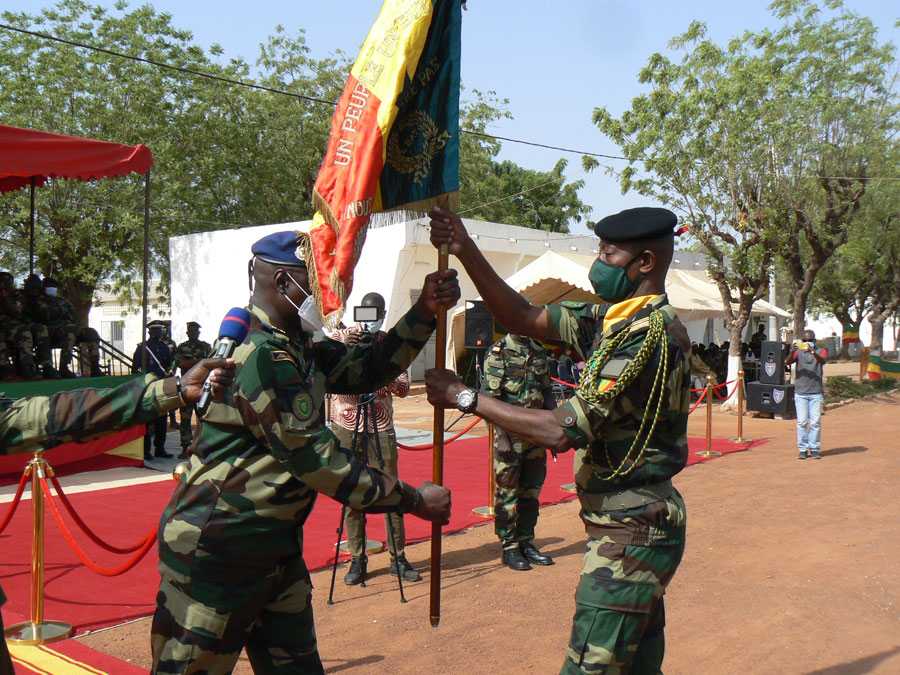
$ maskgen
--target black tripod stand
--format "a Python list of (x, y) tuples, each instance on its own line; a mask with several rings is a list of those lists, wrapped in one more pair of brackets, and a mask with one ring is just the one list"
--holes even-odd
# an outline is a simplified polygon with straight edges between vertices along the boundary
[[(359, 395), (357, 405), (357, 412), (351, 446), (351, 453), (368, 466), (368, 455), (369, 443), (374, 442), (375, 454), (379, 469), (384, 470), (385, 465), (376, 424), (375, 405), (375, 393)], [(403, 586), (403, 571), (398, 553), (397, 538), (391, 513), (384, 513), (389, 539), (389, 554), (392, 550), (397, 567), (398, 586), (402, 604), (406, 602)], [(342, 505), (340, 520), (337, 530), (337, 538), (328, 603), (333, 605), (333, 596), (340, 551), (340, 544), (343, 536), (347, 505)], [(362, 567), (362, 577), (361, 586), (365, 587), (365, 581), (367, 569), (367, 554), (365, 549), (367, 520), (365, 512), (360, 512), (363, 550), (360, 560)]]

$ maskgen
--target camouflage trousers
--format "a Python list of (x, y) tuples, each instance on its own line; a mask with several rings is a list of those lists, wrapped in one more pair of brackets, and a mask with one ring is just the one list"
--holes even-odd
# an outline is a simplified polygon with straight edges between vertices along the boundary
[(72, 358), (72, 350), (77, 340), (78, 329), (73, 324), (48, 324), (47, 326), (51, 347), (60, 349), (60, 366), (68, 366)]
[(677, 495), (668, 500), (670, 528), (668, 535), (660, 538), (658, 543), (637, 545), (613, 542), (617, 537), (588, 540), (581, 578), (575, 594), (576, 607), (570, 640), (561, 675), (580, 673), (604, 674), (637, 673), (643, 674), (661, 673), (665, 647), (664, 631), (665, 617), (663, 595), (681, 560), (685, 546), (685, 512), (683, 499)]
[(33, 349), (34, 345), (32, 334), (27, 324), (9, 321), (0, 325), (0, 365), (6, 365), (10, 357), (15, 355), (20, 366), (25, 364), (34, 366)]
[(520, 543), (533, 540), (539, 512), (540, 493), (547, 474), (546, 449), (530, 445), (514, 436), (495, 428), (493, 440), (493, 468), (495, 476), (494, 511), (495, 532), (504, 549), (516, 548)]
[(161, 582), (151, 629), (152, 671), (153, 675), (211, 675), (231, 673), (244, 647), (254, 672), (276, 675), (324, 673), (317, 647), (311, 602), (312, 584), (304, 561), (299, 556), (284, 567), (273, 566), (273, 574), (251, 578), (239, 587), (222, 585), (221, 581), (206, 582), (195, 579), (182, 579), (161, 563)]
[[(364, 552), (365, 535), (363, 522), (364, 514), (348, 508), (346, 512), (345, 523), (349, 553), (354, 557), (361, 557)], [(387, 547), (391, 556), (404, 555), (405, 547), (405, 529), (403, 515), (396, 513), (384, 513)], [(398, 451), (395, 432), (391, 429), (377, 434), (384, 466), (383, 471), (392, 476), (398, 476)], [(380, 468), (374, 436), (370, 434), (364, 448), (359, 445), (363, 438), (361, 434), (358, 439), (356, 453), (357, 457), (366, 457), (370, 466)], [(353, 447), (353, 432), (333, 423), (331, 429), (343, 447), (349, 450)], [(388, 517), (393, 527), (394, 535), (393, 542), (388, 524)]]
[(193, 442), (192, 418), (195, 412), (194, 405), (190, 405), (180, 408), (180, 440), (182, 449), (187, 450)]
[(25, 324), (30, 331), (33, 338), (35, 354), (35, 360), (41, 367), (52, 366), (52, 349), (49, 331), (46, 325), (35, 323)]

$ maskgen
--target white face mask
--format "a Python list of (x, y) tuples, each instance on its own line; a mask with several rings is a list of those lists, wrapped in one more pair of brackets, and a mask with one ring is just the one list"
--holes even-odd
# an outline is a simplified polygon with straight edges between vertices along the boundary
[(301, 320), (301, 326), (304, 331), (311, 332), (321, 330), (323, 326), (316, 304), (312, 295), (306, 292), (293, 278), (289, 273), (285, 272), (286, 275), (306, 296), (302, 304), (298, 307), (285, 292), (281, 292), (287, 300), (297, 311), (298, 316)]
[(371, 321), (365, 321), (361, 322), (363, 327), (369, 332), (374, 333), (380, 331), (383, 325), (383, 319), (378, 319)]
[(56, 295), (56, 293), (57, 289), (52, 286), (48, 286), (48, 287), (44, 289), (44, 293), (48, 295)]

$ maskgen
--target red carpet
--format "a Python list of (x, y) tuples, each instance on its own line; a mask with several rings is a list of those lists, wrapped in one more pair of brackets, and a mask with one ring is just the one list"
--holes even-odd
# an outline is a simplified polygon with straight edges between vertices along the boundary
[(92, 649), (74, 640), (65, 640), (41, 646), (9, 646), (15, 669), (16, 675), (146, 675), (148, 671)]
[[(78, 632), (110, 625), (151, 614), (158, 583), (155, 546), (136, 567), (117, 577), (103, 577), (91, 571), (70, 551), (50, 513), (46, 508), (44, 619), (71, 622)], [(122, 547), (138, 542), (156, 526), (159, 517), (174, 488), (174, 481), (163, 482), (70, 495), (74, 508), (95, 533), (110, 544)], [(488, 505), (488, 452), (485, 438), (454, 441), (445, 448), (445, 481), (453, 493), (453, 517), (446, 533), (489, 521), (471, 513), (473, 508)], [(10, 600), (3, 608), (5, 625), (25, 620), (29, 614), (31, 503), (24, 500), (4, 533), (0, 537), (0, 582)], [(337, 502), (321, 496), (305, 528), (305, 558), (311, 570), (327, 566), (333, 553), (340, 510)], [(542, 505), (574, 499), (576, 495), (560, 490), (558, 486), (572, 481), (572, 452), (548, 463), (548, 475), (542, 494)], [(401, 477), (415, 485), (431, 477), (432, 452), (400, 452)], [(75, 538), (98, 565), (110, 568), (118, 567), (131, 556), (111, 554), (95, 546), (69, 522)], [(422, 541), (430, 536), (430, 524), (413, 517), (406, 518), (408, 542)], [(765, 442), (734, 444), (715, 438), (712, 449), (725, 453), (738, 452)], [(369, 517), (368, 538), (384, 540), (383, 516)], [(690, 439), (689, 465), (705, 460), (694, 453), (705, 448), (705, 439)], [(9, 505), (0, 504), (0, 520)]]

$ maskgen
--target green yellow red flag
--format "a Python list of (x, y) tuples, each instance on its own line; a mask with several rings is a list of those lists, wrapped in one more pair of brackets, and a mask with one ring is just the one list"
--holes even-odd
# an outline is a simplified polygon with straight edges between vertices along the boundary
[(844, 324), (842, 327), (842, 342), (845, 343), (859, 342), (859, 324)]
[(386, 211), (424, 212), (433, 206), (455, 207), (459, 197), (459, 99), (461, 11), (460, 0), (386, 0), (353, 66), (333, 118), (329, 142), (313, 193), (313, 203), (317, 210), (309, 233), (311, 254), (307, 257), (311, 286), (327, 327), (335, 326), (342, 316), (371, 215)]
[(867, 376), (869, 380), (875, 380), (884, 377), (895, 379), (900, 379), (900, 363), (885, 360), (880, 354), (870, 354), (867, 370)]

